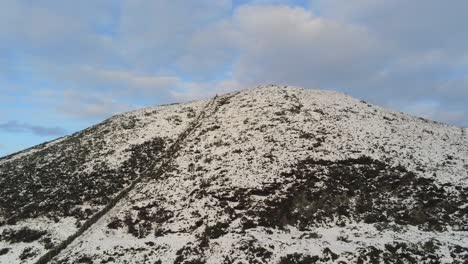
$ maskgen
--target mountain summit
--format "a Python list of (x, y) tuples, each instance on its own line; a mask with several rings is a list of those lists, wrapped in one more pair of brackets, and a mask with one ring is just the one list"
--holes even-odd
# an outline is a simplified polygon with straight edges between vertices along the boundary
[(216, 97), (209, 100), (147, 108), (115, 116), (99, 124), (79, 132), (0, 159), (0, 263), (172, 263), (176, 264), (227, 263), (270, 263), (289, 264), (322, 263), (468, 263), (468, 137), (463, 129), (387, 110), (336, 92), (274, 86), (262, 87)]

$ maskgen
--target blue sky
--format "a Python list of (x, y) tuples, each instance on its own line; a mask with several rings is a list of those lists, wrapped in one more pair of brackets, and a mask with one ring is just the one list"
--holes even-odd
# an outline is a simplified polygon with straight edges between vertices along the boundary
[(277, 0), (196, 0), (192, 1), (126, 0), (83, 0), (79, 1), (27, 0), (0, 0), (0, 151), (1, 156), (80, 130), (118, 113), (147, 106), (205, 98), (220, 93), (271, 83), (341, 91), (386, 107), (459, 126), (468, 126), (468, 32), (465, 27), (468, 23), (468, 1), (462, 0), (443, 1), (437, 0), (305, 0), (299, 1)]

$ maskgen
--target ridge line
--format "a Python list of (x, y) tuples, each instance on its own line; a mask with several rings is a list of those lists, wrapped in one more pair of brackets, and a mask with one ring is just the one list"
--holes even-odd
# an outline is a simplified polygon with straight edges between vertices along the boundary
[[(110, 201), (107, 205), (89, 218), (83, 224), (76, 232), (69, 236), (55, 247), (44, 254), (33, 263), (36, 264), (46, 264), (61, 253), (64, 250), (76, 239), (82, 235), (92, 226), (112, 209), (116, 206), (115, 205), (128, 195), (135, 187), (139, 183), (143, 181), (143, 179), (150, 177), (155, 178), (164, 174), (174, 157), (180, 149), (182, 143), (198, 126), (201, 120), (206, 117), (206, 110), (214, 104), (219, 96), (215, 96), (208, 101), (194, 120), (189, 123), (187, 127), (178, 135), (175, 141), (164, 153), (160, 160), (158, 158), (159, 163), (161, 164), (153, 176), (145, 175), (150, 172), (150, 168), (154, 169), (157, 165), (150, 166), (145, 170), (125, 188), (114, 197)], [(215, 107), (213, 113), (217, 111), (219, 107)]]

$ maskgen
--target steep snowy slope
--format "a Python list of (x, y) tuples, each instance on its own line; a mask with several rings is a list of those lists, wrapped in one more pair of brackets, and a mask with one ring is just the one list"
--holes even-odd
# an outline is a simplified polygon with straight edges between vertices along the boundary
[[(3, 224), (0, 228), (0, 249), (9, 248), (8, 252), (0, 256), (0, 262), (22, 258), (28, 263), (33, 263), (50, 248), (76, 231), (80, 223), (84, 223), (135, 179), (141, 177), (115, 205), (66, 247), (51, 259), (51, 263), (348, 263), (466, 263), (468, 259), (468, 233), (464, 226), (468, 221), (468, 138), (462, 129), (386, 110), (338, 93), (286, 87), (265, 86), (242, 92), (226, 95), (204, 102), (153, 108), (118, 116), (84, 132), (34, 150), (12, 156), (0, 162), (0, 181), (7, 187), (1, 191)], [(55, 162), (61, 155), (71, 169), (57, 171)], [(76, 155), (84, 146), (87, 154)], [(24, 226), (34, 227), (33, 231), (23, 230)], [(53, 188), (51, 181), (61, 183)], [(27, 237), (30, 242), (15, 237)], [(49, 201), (43, 207), (41, 200)], [(76, 156), (85, 156), (77, 161)]]
[(152, 173), (158, 165), (161, 154), (174, 142), (176, 138), (196, 116), (205, 102), (197, 102), (183, 105), (174, 105), (149, 108), (113, 117), (100, 124), (68, 137), (62, 138), (4, 158), (0, 160), (0, 251), (0, 263), (9, 263), (23, 259), (32, 261), (64, 240), (72, 234), (97, 212), (103, 208), (115, 196), (144, 172)]

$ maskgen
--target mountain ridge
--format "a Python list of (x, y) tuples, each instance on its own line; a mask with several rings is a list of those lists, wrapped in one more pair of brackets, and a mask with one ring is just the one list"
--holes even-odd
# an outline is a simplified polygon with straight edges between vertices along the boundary
[[(157, 106), (149, 107), (145, 107), (138, 109), (116, 114), (110, 117), (105, 119), (101, 122), (96, 124), (77, 132), (75, 132), (69, 135), (65, 135), (58, 138), (43, 142), (43, 143), (10, 153), (4, 156), (0, 156), (0, 161), (3, 159), (7, 159), (10, 157), (15, 156), (22, 153), (54, 142), (65, 138), (70, 137), (85, 130), (90, 129), (95, 126), (114, 118), (117, 118), (123, 115), (129, 114), (147, 109), (151, 109), (157, 107), (161, 107), (175, 105), (184, 104), (193, 102), (198, 101), (206, 101), (206, 98), (201, 100), (194, 100), (188, 101), (163, 104)], [(451, 124), (422, 117), (415, 115), (394, 110), (393, 112), (403, 114), (409, 116), (426, 121), (459, 128), (466, 134), (468, 127), (461, 127)], [(280, 86), (271, 84), (269, 85), (261, 85), (250, 89), (255, 89), (274, 86), (277, 87), (283, 87), (299, 89), (306, 89), (301, 87), (291, 86)], [(307, 90), (311, 90), (320, 91), (330, 92), (340, 94), (344, 96), (352, 96), (348, 94), (341, 92), (331, 90), (311, 89), (307, 88)], [(377, 107), (383, 108), (381, 106), (371, 103), (374, 107)], [(364, 103), (368, 103), (366, 100), (359, 100)], [(391, 111), (391, 109), (386, 109)]]

